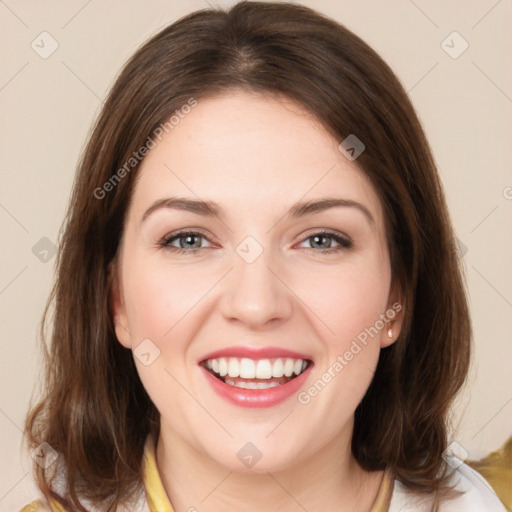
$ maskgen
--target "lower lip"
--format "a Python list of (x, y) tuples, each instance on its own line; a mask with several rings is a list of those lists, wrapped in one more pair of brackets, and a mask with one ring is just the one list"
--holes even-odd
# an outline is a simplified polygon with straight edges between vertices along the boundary
[(308, 377), (312, 364), (306, 370), (296, 377), (284, 384), (266, 389), (248, 389), (240, 388), (226, 384), (201, 366), (202, 371), (205, 375), (208, 382), (212, 388), (220, 397), (237, 406), (248, 408), (264, 408), (274, 406), (284, 401), (299, 391), (300, 388)]

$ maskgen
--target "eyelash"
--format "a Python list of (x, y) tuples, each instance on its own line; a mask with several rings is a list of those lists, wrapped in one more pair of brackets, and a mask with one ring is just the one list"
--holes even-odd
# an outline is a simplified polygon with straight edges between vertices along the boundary
[[(344, 250), (348, 250), (352, 248), (352, 242), (332, 232), (326, 231), (318, 231), (304, 238), (301, 243), (316, 236), (322, 236), (330, 238), (340, 244), (338, 247), (318, 250), (311, 248), (305, 248), (308, 252), (324, 254), (333, 254)], [(194, 254), (202, 249), (206, 249), (208, 248), (185, 249), (171, 246), (170, 243), (186, 236), (198, 236), (208, 240), (206, 236), (199, 232), (189, 231), (182, 231), (165, 237), (160, 241), (158, 245), (163, 248), (170, 250), (175, 253), (180, 254)]]

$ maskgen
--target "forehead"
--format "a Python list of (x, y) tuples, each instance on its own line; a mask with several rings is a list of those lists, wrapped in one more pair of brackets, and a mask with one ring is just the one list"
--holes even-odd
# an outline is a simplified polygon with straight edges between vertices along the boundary
[(188, 114), (151, 149), (140, 165), (132, 205), (139, 212), (151, 202), (171, 195), (190, 196), (206, 200), (211, 199), (232, 208), (237, 212), (280, 211), (298, 200), (307, 200), (322, 196), (335, 196), (364, 202), (378, 223), (382, 223), (382, 210), (378, 196), (370, 181), (356, 163), (345, 158), (338, 148), (339, 143), (313, 115), (291, 100), (287, 98), (236, 91), (199, 100), (197, 106)]

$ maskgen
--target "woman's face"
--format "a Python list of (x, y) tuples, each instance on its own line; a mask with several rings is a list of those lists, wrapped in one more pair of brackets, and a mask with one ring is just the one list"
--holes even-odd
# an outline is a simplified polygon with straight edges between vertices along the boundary
[[(349, 446), (354, 412), (370, 384), (378, 360), (380, 348), (395, 341), (401, 327), (395, 296), (390, 295), (391, 274), (381, 205), (374, 189), (362, 171), (337, 148), (342, 140), (335, 140), (316, 120), (291, 101), (238, 92), (202, 100), (148, 153), (141, 165), (127, 216), (112, 293), (112, 301), (117, 337), (124, 346), (132, 349), (141, 381), (161, 415), (161, 434), (232, 470), (269, 471), (285, 468), (334, 447)], [(346, 203), (328, 208), (312, 204), (329, 199)]]

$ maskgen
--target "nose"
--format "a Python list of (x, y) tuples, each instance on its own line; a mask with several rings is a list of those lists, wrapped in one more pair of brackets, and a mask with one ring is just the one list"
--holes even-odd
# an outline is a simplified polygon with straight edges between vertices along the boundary
[(221, 299), (221, 311), (225, 318), (231, 322), (236, 321), (244, 324), (252, 329), (260, 329), (283, 321), (290, 317), (293, 309), (293, 293), (286, 284), (286, 280), (278, 269), (276, 258), (272, 258), (269, 251), (265, 251), (254, 261), (250, 263), (245, 260), (236, 253), (233, 256), (233, 269), (227, 276), (224, 284), (225, 289)]

